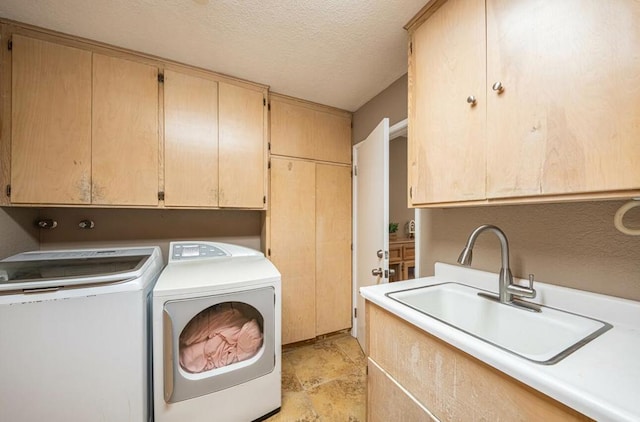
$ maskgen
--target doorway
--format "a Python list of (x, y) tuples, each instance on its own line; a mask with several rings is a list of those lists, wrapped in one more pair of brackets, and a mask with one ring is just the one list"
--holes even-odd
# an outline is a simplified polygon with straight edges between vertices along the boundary
[[(366, 353), (366, 334), (364, 302), (359, 293), (360, 287), (408, 278), (412, 278), (419, 274), (415, 257), (419, 255), (419, 243), (416, 236), (419, 232), (418, 213), (407, 208), (407, 148), (406, 144), (407, 124), (406, 119), (390, 127), (386, 117), (367, 138), (353, 147), (353, 265), (353, 308), (352, 335), (357, 338), (362, 348)], [(398, 230), (390, 251), (390, 222), (397, 224)], [(390, 207), (390, 197), (395, 202)]]

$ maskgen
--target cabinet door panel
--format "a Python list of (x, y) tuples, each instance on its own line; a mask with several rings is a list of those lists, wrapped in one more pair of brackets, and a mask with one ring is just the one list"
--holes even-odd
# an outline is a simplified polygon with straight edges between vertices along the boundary
[(276, 97), (272, 97), (270, 101), (271, 107), (271, 111), (270, 115), (271, 119), (271, 153), (277, 155), (306, 158), (313, 158), (314, 153), (313, 136), (312, 130), (314, 119), (314, 110), (298, 105), (294, 105), (281, 100)]
[[(409, 168), (413, 204), (472, 200), (485, 198), (485, 134), (486, 128), (485, 37), (484, 0), (449, 0), (412, 33), (409, 84), (411, 93), (409, 120)], [(474, 96), (476, 100), (475, 107), (467, 102), (468, 96)]]
[(315, 265), (316, 267), (315, 226), (316, 216), (315, 212), (316, 200), (315, 186), (316, 182), (315, 163), (273, 157), (272, 161), (271, 174), (271, 204), (270, 209), (271, 259), (282, 275), (282, 340), (283, 344), (314, 338), (316, 334)]
[(265, 160), (264, 123), (264, 96), (262, 92), (220, 82), (219, 88), (219, 205), (223, 207), (260, 208), (265, 206), (263, 199), (265, 195), (265, 175), (266, 171)]
[(629, 0), (610, 2), (575, 0), (552, 2), (541, 0), (514, 1), (508, 0), (487, 0), (488, 85), (501, 80), (505, 91), (499, 95), (489, 91), (488, 106), (488, 149), (494, 152), (488, 156), (487, 188), (489, 198), (636, 189), (640, 187), (640, 66), (640, 32), (637, 27), (640, 17), (640, 2)]
[(89, 204), (91, 197), (91, 52), (20, 36), (14, 34), (12, 56), (12, 128), (11, 167), (12, 203)]
[(158, 169), (159, 151), (158, 128), (158, 68), (141, 63), (94, 53), (93, 57), (92, 158), (93, 204), (126, 205), (158, 205)]
[(316, 336), (344, 329), (351, 327), (352, 288), (351, 277), (352, 273), (351, 262), (351, 168), (344, 166), (316, 164), (316, 285), (315, 289), (316, 299)]
[(165, 206), (203, 206), (214, 207), (218, 205), (218, 89), (215, 81), (166, 70), (164, 74), (165, 153)]
[(317, 160), (351, 164), (351, 118), (345, 115), (338, 115), (326, 112), (316, 111), (314, 114), (314, 119), (312, 128), (313, 138), (312, 144), (314, 148), (313, 158)]

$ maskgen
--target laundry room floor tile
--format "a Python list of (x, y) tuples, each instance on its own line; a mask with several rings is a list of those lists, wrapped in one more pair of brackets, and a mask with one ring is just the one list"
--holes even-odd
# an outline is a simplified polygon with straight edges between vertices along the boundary
[(338, 333), (317, 341), (285, 348), (282, 357), (282, 388), (283, 400), (281, 412), (266, 420), (270, 422), (346, 421), (353, 422), (364, 422), (366, 418), (366, 358), (356, 340), (347, 333)]

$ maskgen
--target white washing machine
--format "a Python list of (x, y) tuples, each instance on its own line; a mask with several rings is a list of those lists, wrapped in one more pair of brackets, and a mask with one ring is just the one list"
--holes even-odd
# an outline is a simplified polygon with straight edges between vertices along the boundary
[(170, 243), (169, 263), (160, 276), (153, 291), (153, 356), (154, 416), (156, 422), (191, 422), (204, 421), (243, 422), (263, 420), (279, 411), (281, 404), (281, 297), (280, 274), (270, 261), (258, 251), (230, 244), (196, 241)]
[(0, 261), (0, 421), (65, 421), (143, 422), (151, 420), (150, 297), (153, 285), (163, 267), (163, 259), (159, 247), (94, 249), (27, 252)]

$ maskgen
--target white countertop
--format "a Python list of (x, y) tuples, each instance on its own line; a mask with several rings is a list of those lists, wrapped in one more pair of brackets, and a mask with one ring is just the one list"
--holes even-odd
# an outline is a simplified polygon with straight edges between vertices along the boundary
[(387, 297), (386, 293), (447, 282), (456, 282), (494, 292), (498, 291), (498, 278), (497, 274), (436, 262), (435, 276), (400, 282), (382, 284), (361, 288), (360, 292), (363, 297), (414, 325), (570, 407), (598, 421), (640, 421), (640, 302), (628, 300), (537, 282), (534, 286), (537, 292), (537, 298), (529, 301), (606, 321), (614, 327), (554, 365), (537, 364), (496, 347), (404, 305)]

